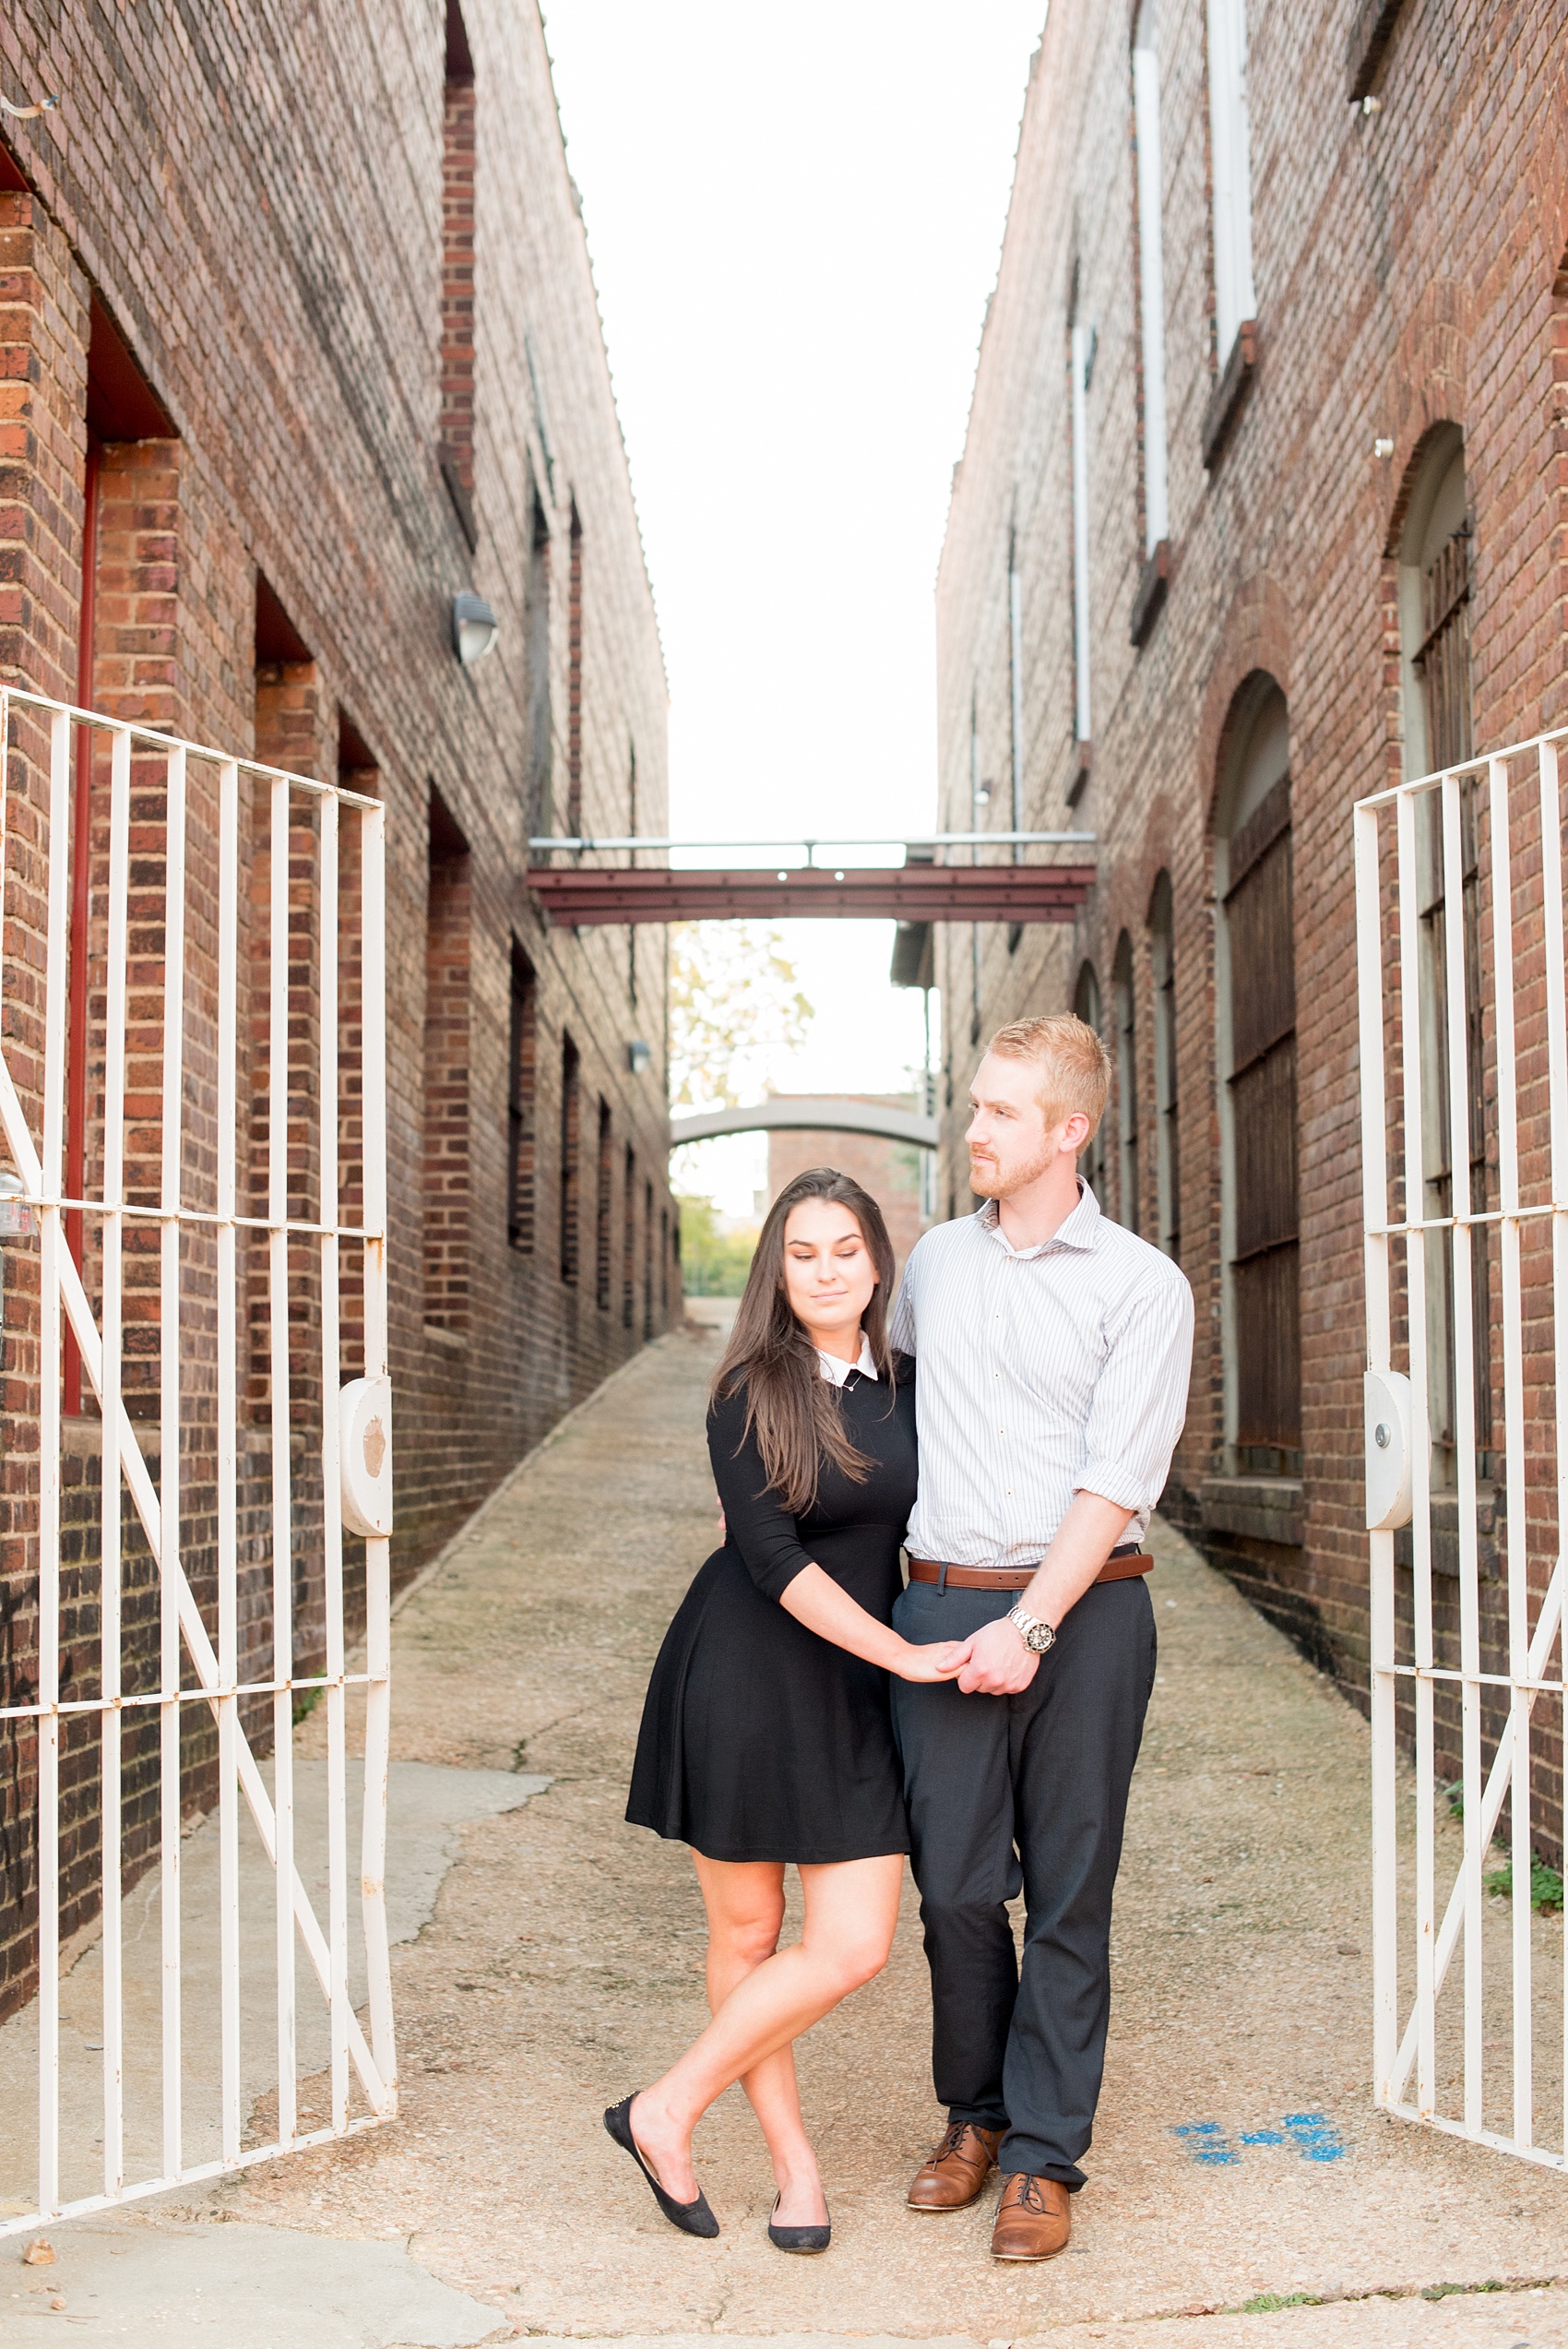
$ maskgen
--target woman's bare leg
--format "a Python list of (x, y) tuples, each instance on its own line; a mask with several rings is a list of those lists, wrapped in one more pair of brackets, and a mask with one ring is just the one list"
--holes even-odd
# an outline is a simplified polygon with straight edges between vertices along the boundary
[(679, 2200), (691, 2200), (698, 2191), (691, 2162), (691, 2135), (697, 2120), (723, 2089), (784, 2048), (885, 1964), (896, 1926), (903, 1867), (902, 1856), (891, 1855), (837, 1864), (800, 1867), (806, 1912), (802, 1940), (758, 1963), (737, 1983), (698, 2040), (663, 2078), (636, 2098), (630, 2115), (636, 2140), (667, 2192)]
[[(783, 1866), (778, 1863), (720, 1863), (693, 1853), (708, 1919), (707, 1980), (709, 2009), (716, 2015), (742, 1979), (774, 1955), (784, 1916)], [(766, 2142), (778, 2191), (778, 2220), (786, 2224), (822, 2224), (827, 2215), (816, 2164), (801, 2114), (792, 2048), (785, 2045), (743, 2074), (741, 2080)]]

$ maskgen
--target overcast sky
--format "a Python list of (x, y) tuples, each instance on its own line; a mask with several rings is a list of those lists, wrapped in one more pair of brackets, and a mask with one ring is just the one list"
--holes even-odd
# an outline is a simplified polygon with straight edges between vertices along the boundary
[[(935, 812), (933, 589), (953, 465), (960, 454), (985, 301), (995, 277), (1029, 56), (1043, 23), (1044, 0), (804, 0), (786, 13), (757, 0), (545, 0), (545, 20), (570, 167), (579, 188), (671, 681), (671, 828), (678, 836), (762, 837), (769, 829), (898, 836), (931, 826)], [(818, 1017), (805, 1049), (771, 1073), (778, 1091), (898, 1091), (921, 1056), (920, 1000), (887, 984), (891, 924), (790, 924), (790, 947)], [(702, 1182), (733, 1210), (757, 1180), (755, 1143), (707, 1146)]]

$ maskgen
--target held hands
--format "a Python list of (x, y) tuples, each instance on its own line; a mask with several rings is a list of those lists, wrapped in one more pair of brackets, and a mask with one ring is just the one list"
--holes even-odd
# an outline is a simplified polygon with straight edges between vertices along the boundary
[(944, 1641), (925, 1644), (904, 1642), (899, 1660), (891, 1667), (897, 1676), (910, 1682), (938, 1682), (951, 1679), (957, 1675), (968, 1661), (970, 1643), (967, 1641)]
[(1030, 1650), (1004, 1616), (983, 1625), (964, 1645), (962, 1664), (956, 1675), (961, 1692), (1009, 1695), (1022, 1692), (1029, 1686), (1039, 1667), (1039, 1656)]

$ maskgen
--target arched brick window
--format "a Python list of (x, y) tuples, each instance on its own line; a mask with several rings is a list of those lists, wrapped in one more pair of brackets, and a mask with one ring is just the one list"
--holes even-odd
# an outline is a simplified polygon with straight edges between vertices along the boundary
[(1223, 1299), (1228, 1439), (1240, 1473), (1295, 1475), (1301, 1469), (1301, 1422), (1296, 1024), (1289, 719), (1285, 698), (1274, 677), (1259, 671), (1243, 685), (1232, 709), (1217, 810), (1214, 876), (1219, 910), (1217, 966), (1218, 1054), (1221, 1083)]
[[(1101, 1034), (1101, 1005), (1099, 986), (1093, 963), (1086, 960), (1080, 967), (1075, 988), (1073, 1008), (1075, 1015), (1098, 1033)], [(1080, 1171), (1102, 1207), (1107, 1203), (1107, 1172), (1104, 1120), (1080, 1159)]]

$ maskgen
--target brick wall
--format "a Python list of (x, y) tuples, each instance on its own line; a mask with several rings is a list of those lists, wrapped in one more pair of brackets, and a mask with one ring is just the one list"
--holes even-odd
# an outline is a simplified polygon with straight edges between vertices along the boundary
[[(899, 1272), (921, 1230), (919, 1152), (916, 1147), (878, 1137), (831, 1130), (780, 1129), (768, 1135), (767, 1200), (769, 1205), (795, 1175), (820, 1165), (836, 1168), (860, 1184), (881, 1206)], [(895, 1108), (913, 1109), (913, 1095), (854, 1096), (844, 1097)]]
[[(1349, 809), (1401, 772), (1403, 714), (1396, 567), (1406, 509), (1438, 425), (1463, 431), (1472, 537), (1473, 721), (1477, 749), (1503, 745), (1568, 717), (1568, 364), (1562, 270), (1568, 236), (1568, 36), (1560, 8), (1528, 0), (1478, 15), (1438, 0), (1405, 0), (1376, 82), (1377, 112), (1346, 103), (1350, 0), (1252, 0), (1247, 9), (1256, 359), (1227, 432), (1205, 463), (1204, 417), (1218, 395), (1205, 17), (1201, 0), (1158, 0), (1170, 549), (1163, 602), (1133, 641), (1143, 561), (1144, 447), (1129, 13), (1052, 9), (1031, 73), (1004, 249), (990, 309), (937, 588), (944, 823), (968, 822), (971, 705), (978, 710), (981, 779), (1008, 774), (1007, 561), (1012, 538), (1023, 583), (1025, 824), (1084, 823), (1098, 834), (1099, 885), (1073, 930), (982, 931), (977, 1001), (968, 929), (944, 935), (943, 1210), (966, 1206), (961, 1105), (979, 1035), (1017, 1013), (1068, 1006), (1085, 961), (1097, 972), (1108, 1043), (1118, 941), (1132, 940), (1141, 1150), (1137, 1222), (1157, 1228), (1151, 899), (1168, 873), (1173, 914), (1182, 1256), (1198, 1308), (1191, 1407), (1167, 1505), (1253, 1597), (1364, 1703), (1368, 1643), (1360, 1384), (1365, 1351)], [(1228, 1436), (1215, 847), (1218, 801), (1242, 688), (1263, 670), (1288, 697), (1293, 849), (1303, 1420), (1300, 1474), (1245, 1476)], [(1075, 316), (1093, 340), (1087, 412), (1092, 762), (1075, 746), (1068, 332)], [(1118, 1196), (1115, 1101), (1106, 1125), (1109, 1209), (1131, 1212)], [(1485, 1639), (1496, 1651), (1499, 1585), (1484, 1585)]]
[[(99, 451), (91, 691), (97, 706), (366, 791), (386, 807), (391, 1365), (398, 1400), (396, 1576), (407, 1577), (551, 1423), (664, 1323), (674, 1241), (667, 1191), (662, 939), (547, 931), (524, 883), (529, 824), (563, 830), (569, 774), (588, 830), (623, 830), (635, 770), (643, 829), (666, 829), (666, 683), (580, 218), (564, 157), (538, 9), (470, 0), (456, 66), (440, 0), (394, 0), (372, 44), (340, 0), (300, 25), (154, 4), (125, 43), (115, 20), (24, 4), (7, 23), (7, 78), (65, 96), (0, 154), (0, 674), (68, 699), (77, 688), (89, 425)], [(7, 1702), (30, 1702), (36, 1676), (39, 1347), (36, 1248), (5, 1248), (5, 1447), (0, 1458), (0, 1651)], [(41, 1050), (46, 741), (18, 712), (9, 762), (3, 1048), (24, 1103), (36, 1111)], [(158, 914), (165, 842), (160, 761), (133, 769), (132, 1094), (126, 1138), (136, 1197), (156, 1193), (162, 980)], [(289, 832), (290, 1211), (314, 1213), (321, 1186), (311, 1086), (320, 1008), (319, 819), (294, 801)], [(265, 1238), (246, 1246), (241, 1518), (245, 1666), (270, 1664), (269, 1292)], [(188, 1180), (211, 1182), (215, 1090), (216, 793), (210, 771), (192, 768), (185, 1051)], [(308, 1252), (291, 1252), (290, 1353), (297, 1673), (321, 1648), (318, 1295)], [(251, 1212), (265, 1195), (269, 971), (265, 940), (272, 850), (267, 789), (247, 786), (243, 814), (241, 1171)], [(568, 1029), (580, 1054), (582, 1100), (604, 1107), (616, 1278), (561, 1279), (560, 1039)], [(214, 1588), (215, 1336), (192, 1302), (182, 1470), (184, 1561), (204, 1604)], [(0, 1803), (0, 2009), (23, 1993), (31, 1960), (30, 1735), (12, 1729)], [(86, 1177), (101, 1165), (108, 793), (106, 763), (89, 795)], [(519, 954), (533, 972), (532, 1219), (511, 1229), (512, 972)], [(157, 1241), (128, 1253), (127, 1392), (137, 1417), (156, 1413)], [(342, 1214), (361, 1201), (357, 971), (348, 951), (339, 972)], [(97, 1464), (71, 1485), (77, 1652), (94, 1640)], [(97, 1850), (89, 1771), (80, 1793), (65, 1890), (67, 1929), (91, 1912)], [(451, 596), (481, 594), (499, 621), (497, 650), (469, 670), (451, 651)], [(461, 887), (433, 891), (434, 805), (467, 843)], [(127, 1758), (127, 1866), (148, 1850), (151, 1780)], [(358, 1252), (343, 1250), (345, 1367), (358, 1332)], [(358, 900), (356, 826), (341, 842), (346, 936)], [(72, 1461), (97, 1461), (91, 1398), (68, 1430)], [(147, 1608), (127, 1610), (127, 1682), (140, 1667)], [(201, 1802), (208, 1759), (196, 1723), (185, 1792)], [(193, 1241), (184, 1277), (194, 1302), (212, 1268)], [(633, 1072), (630, 1041), (651, 1046), (651, 1067)]]

